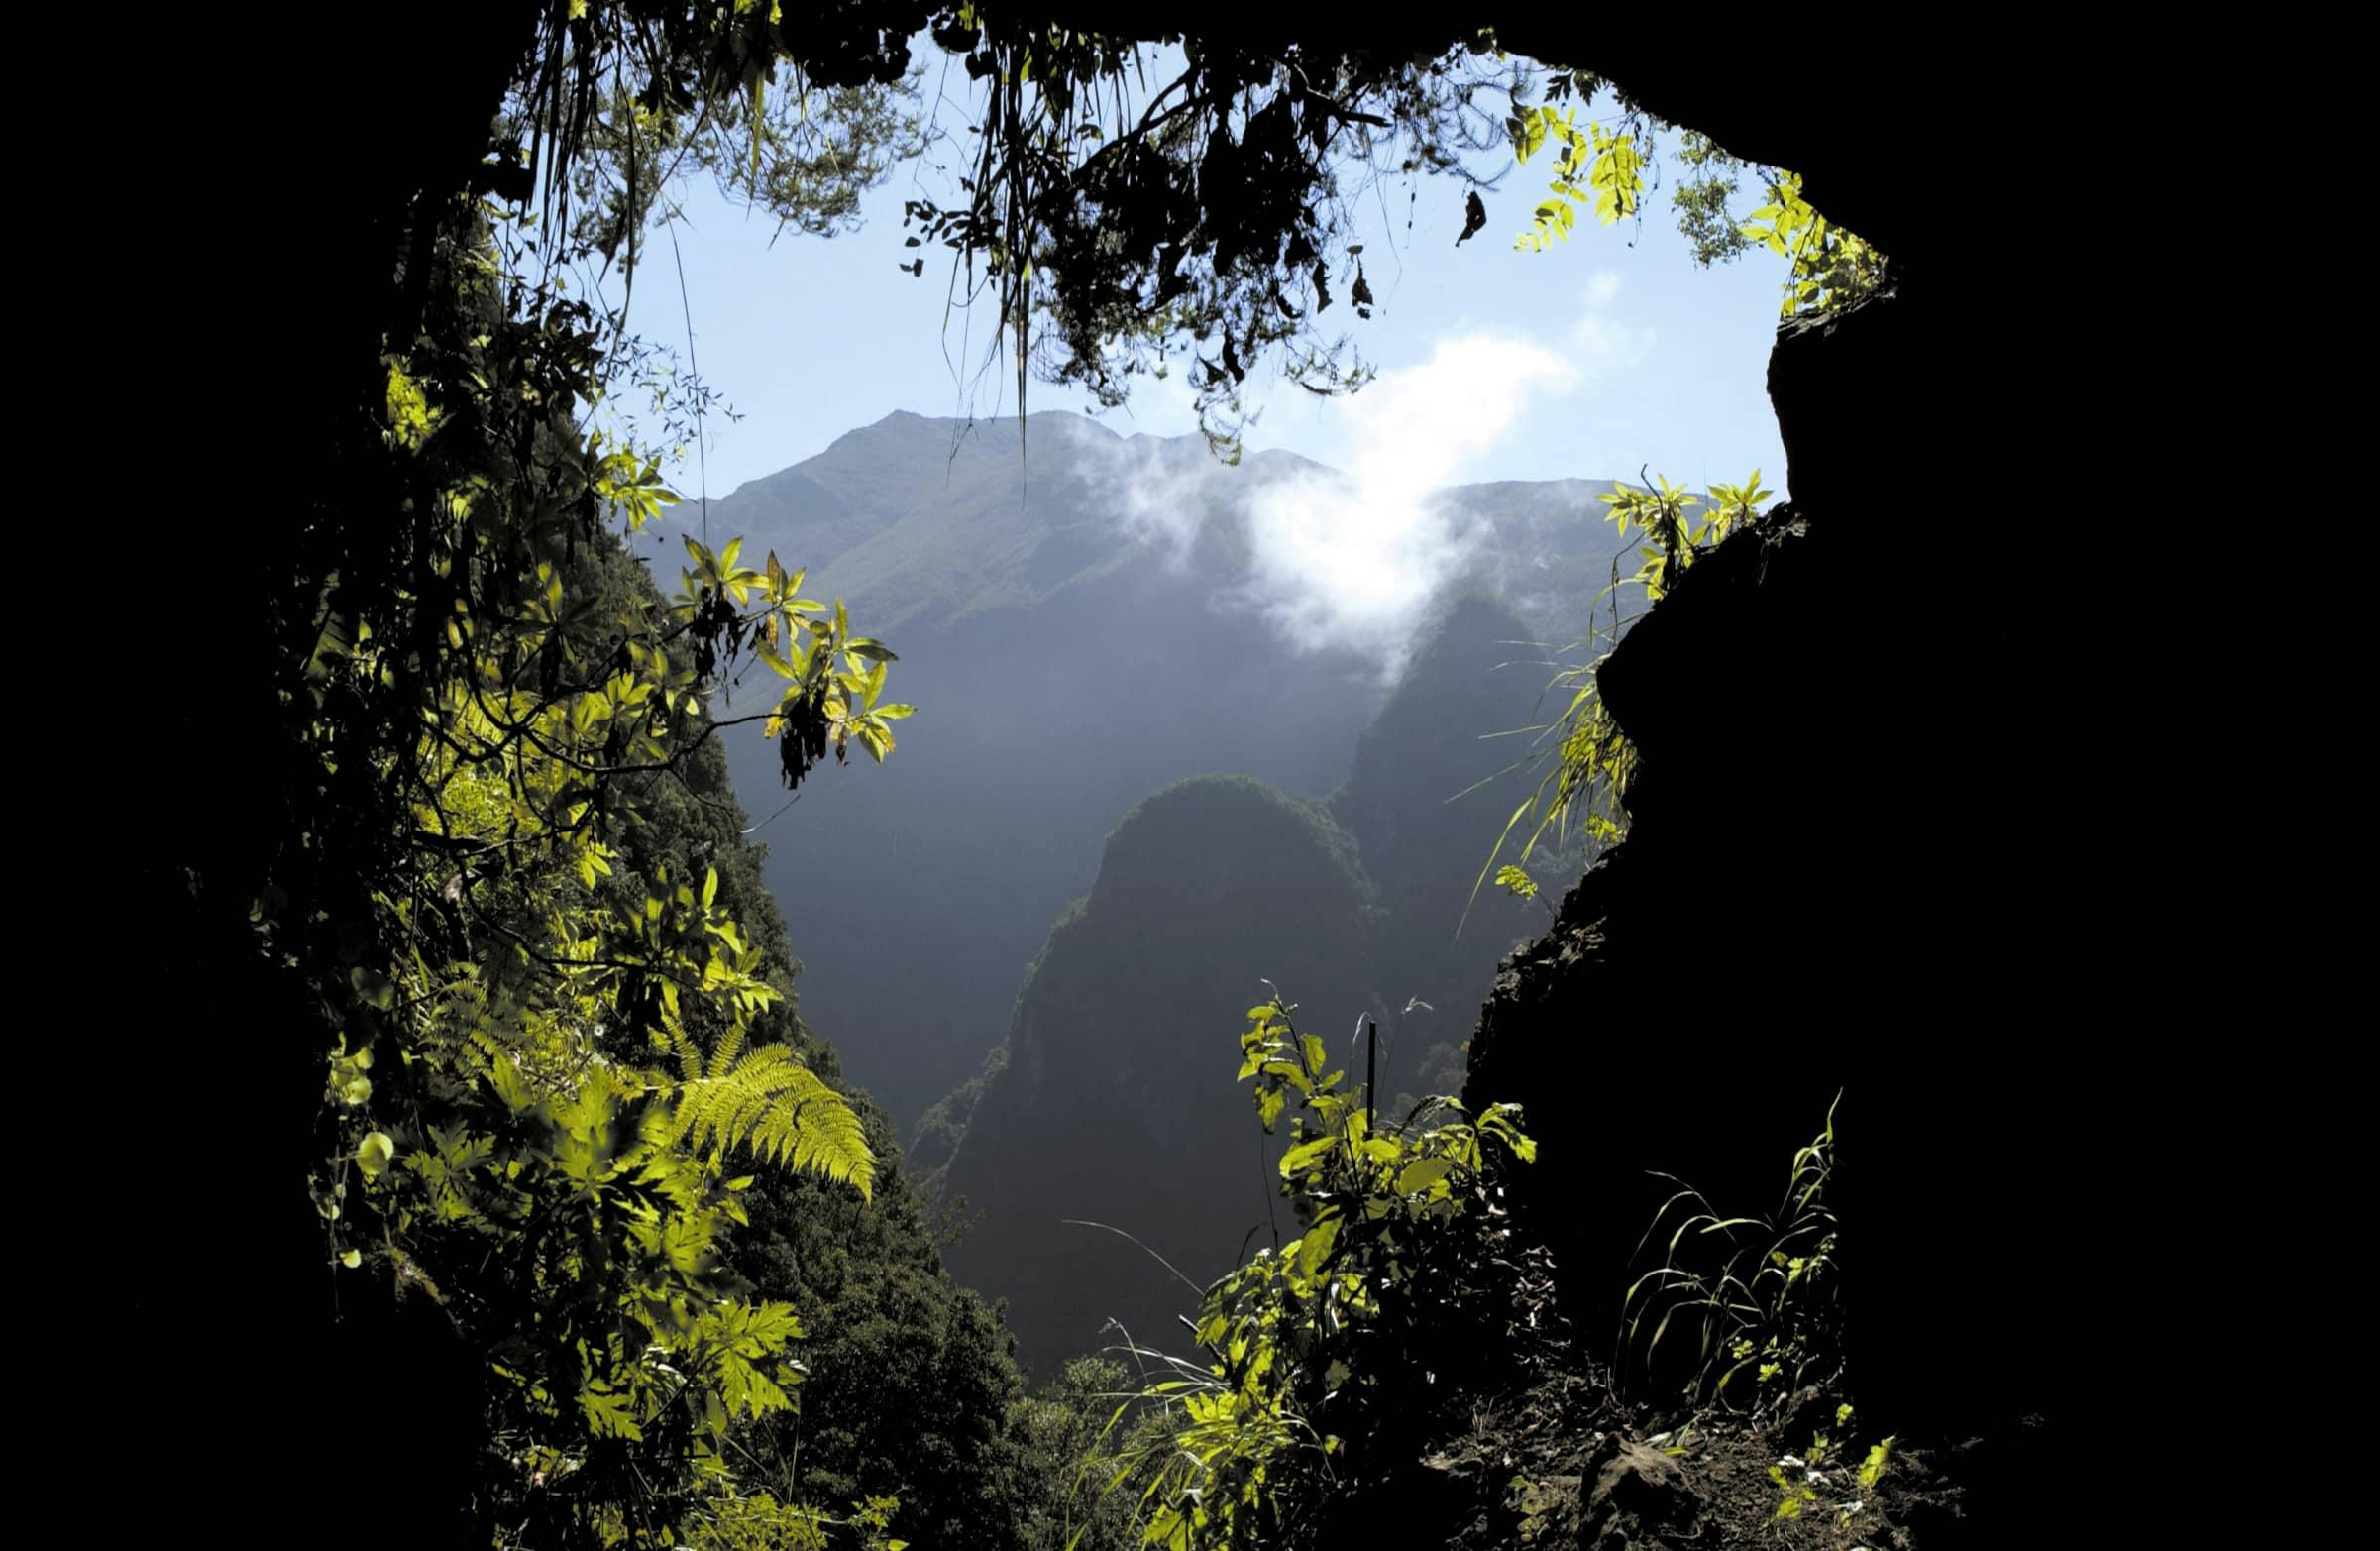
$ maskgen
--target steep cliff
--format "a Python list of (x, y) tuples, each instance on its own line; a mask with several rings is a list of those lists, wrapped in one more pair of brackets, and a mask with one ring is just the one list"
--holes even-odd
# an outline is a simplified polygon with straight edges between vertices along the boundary
[[(1326, 804), (1308, 805), (1246, 780), (1205, 779), (1172, 786), (1138, 806), (1109, 837), (1095, 889), (1061, 916), (1025, 981), (1010, 1034), (978, 1074), (928, 1111), (913, 1138), (912, 1161), (985, 1215), (954, 1255), (960, 1273), (1008, 1298), (1026, 1355), (1045, 1362), (1094, 1345), (1100, 1321), (1146, 1293), (1155, 1311), (1184, 1307), (1185, 1290), (1126, 1241), (1051, 1227), (1061, 1217), (1093, 1217), (1146, 1238), (1198, 1282), (1222, 1273), (1251, 1226), (1274, 1221), (1273, 1176), (1259, 1171), (1252, 1114), (1232, 1037), (1269, 977), (1336, 1041), (1370, 1013), (1381, 1038), (1377, 1077), (1383, 1108), (1460, 1083), (1460, 1043), (1501, 959), (1545, 915), (1493, 888), (1470, 894), (1498, 829), (1532, 773), (1506, 768), (1526, 758), (1547, 672), (1528, 625), (1504, 604), (1477, 593), (1460, 598), (1428, 626), (1398, 687), (1358, 740), (1349, 776)], [(1045, 1256), (1076, 1259), (1068, 1271), (1027, 1265)]]
[[(1020, 1360), (1044, 1374), (1065, 1358), (1117, 1340), (1111, 1319), (1143, 1344), (1183, 1346), (1174, 1314), (1195, 1311), (1197, 1299), (1149, 1252), (1200, 1283), (1230, 1268), (1246, 1240), (1274, 1220), (1278, 1139), (1264, 1139), (1237, 1070), (1236, 1033), (1268, 977), (1314, 1013), (1318, 1027), (1350, 1029), (1370, 1004), (1365, 912), (1369, 894), (1348, 837), (1319, 810), (1246, 778), (1209, 777), (1177, 782), (1135, 808), (1109, 837), (1092, 892), (1058, 920), (1019, 994), (1003, 1066), (991, 1074), (946, 1174), (975, 1221), (948, 1259), (959, 1280), (1009, 1300)], [(1066, 1220), (1092, 1220), (1140, 1239), (1145, 1251), (1123, 1237)]]
[(1535, 733), (1560, 708), (1561, 698), (1547, 694), (1548, 651), (1521, 617), (1499, 600), (1475, 593), (1460, 600), (1436, 622), (1391, 698), (1359, 738), (1349, 779), (1331, 799), (1332, 815), (1356, 838), (1365, 874), (1377, 890), (1376, 982), (1379, 996), (1396, 1014), (1395, 1030), (1383, 1040), (1382, 1102), (1454, 1088), (1461, 1068), (1460, 1049), (1500, 959), (1545, 921), (1544, 912), (1491, 885), (1475, 890), (1499, 829), (1544, 771), (1531, 761), (1548, 752)]
[[(1643, 754), (1628, 837), (1568, 894), (1554, 930), (1512, 958), (1478, 1021), (1467, 1093), (1528, 1102), (1544, 1151), (1515, 1193), (1518, 1213), (1556, 1248), (1573, 1319), (1611, 1329), (1625, 1261), (1660, 1194), (1644, 1169), (1685, 1173), (1723, 1204), (1767, 1208), (1785, 1181), (1785, 1161), (1843, 1087), (1836, 1202), (1846, 1226), (1845, 1284), (1855, 1384), (1866, 1409), (1920, 1437), (2031, 1437), (2019, 1415), (2060, 1411), (2072, 1366), (2057, 1354), (2074, 1310), (2055, 1293), (2009, 1280), (2071, 1263), (2082, 1229), (2053, 1191), (2095, 1177), (2101, 1061), (2086, 1037), (2049, 1052), (2043, 1019), (2085, 975), (2075, 916), (2108, 883), (2103, 849), (2049, 788), (2011, 778), (2006, 742), (2062, 737), (2069, 683), (2021, 676), (2040, 653), (2004, 571), (1987, 564), (1991, 515), (1962, 492), (1912, 506), (2007, 428), (2003, 341), (1980, 338), (1956, 244), (1925, 197), (1883, 198), (1883, 170), (1898, 153), (1778, 121), (1777, 140), (1811, 188), (1857, 191), (1841, 213), (1902, 265), (1899, 291), (1835, 320), (1781, 330), (1770, 372), (1794, 500), (1702, 561), (1614, 654), (1600, 677), (1607, 704)], [(2034, 873), (2010, 847), (2019, 833), (2060, 859)], [(1677, 109), (1698, 124), (1706, 96), (1678, 80)]]

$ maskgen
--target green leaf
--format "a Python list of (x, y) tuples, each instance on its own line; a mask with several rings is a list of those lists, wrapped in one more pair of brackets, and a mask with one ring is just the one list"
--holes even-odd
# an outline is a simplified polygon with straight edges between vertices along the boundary
[(1438, 1184), (1452, 1171), (1454, 1162), (1445, 1158), (1423, 1159), (1408, 1165), (1398, 1175), (1396, 1187), (1399, 1194), (1410, 1195), (1425, 1191)]
[(1261, 1069), (1264, 1073), (1279, 1077), (1310, 1097), (1314, 1090), (1314, 1083), (1302, 1067), (1292, 1062), (1280, 1060), (1269, 1060), (1262, 1063)]
[(1338, 1145), (1338, 1138), (1326, 1135), (1290, 1149), (1284, 1156), (1279, 1166), (1282, 1178), (1289, 1179), (1322, 1158)]
[(377, 1180), (385, 1172), (394, 1155), (394, 1141), (384, 1132), (375, 1131), (368, 1134), (358, 1146), (355, 1156), (359, 1166), (367, 1178)]
[(1313, 1277), (1336, 1244), (1342, 1221), (1336, 1216), (1328, 1216), (1315, 1223), (1299, 1241), (1296, 1250), (1296, 1259), (1299, 1270), (1308, 1278)]
[(488, 1075), (491, 1087), (513, 1115), (524, 1113), (535, 1104), (535, 1095), (512, 1057), (507, 1052), (497, 1052), (490, 1063)]
[(598, 1437), (615, 1437), (631, 1441), (640, 1440), (643, 1435), (633, 1416), (629, 1397), (611, 1390), (590, 1387), (580, 1390), (579, 1399), (590, 1432)]
[(379, 1011), (388, 1011), (393, 1007), (395, 991), (394, 983), (385, 975), (375, 969), (359, 966), (350, 972), (350, 982), (359, 999), (366, 1004)]

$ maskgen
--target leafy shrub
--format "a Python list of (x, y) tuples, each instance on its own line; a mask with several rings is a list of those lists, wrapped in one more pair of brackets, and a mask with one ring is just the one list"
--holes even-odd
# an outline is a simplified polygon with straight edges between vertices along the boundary
[[(1379, 1125), (1367, 1090), (1347, 1087), (1319, 1036), (1299, 1033), (1280, 997), (1249, 1010), (1240, 1077), (1256, 1081), (1255, 1106), (1268, 1131), (1295, 1097), (1291, 1145), (1279, 1167), (1302, 1233), (1277, 1251), (1267, 1248), (1208, 1289), (1194, 1330), (1205, 1364), (1136, 1348), (1165, 1375), (1142, 1391), (1168, 1415), (1161, 1463), (1141, 1489), (1142, 1544), (1187, 1550), (1298, 1538), (1338, 1488), (1352, 1485), (1367, 1459), (1394, 1457), (1384, 1440), (1409, 1428), (1449, 1392), (1437, 1376), (1472, 1359), (1470, 1336), (1454, 1327), (1462, 1310), (1498, 1307), (1490, 1285), (1509, 1268), (1495, 1169), (1502, 1160), (1533, 1161), (1536, 1146), (1519, 1128), (1518, 1106), (1493, 1104), (1473, 1118), (1454, 1099), (1434, 1096), (1403, 1124)], [(1147, 1446), (1120, 1451), (1117, 1483), (1153, 1460)]]
[[(1674, 154), (1683, 175), (1673, 196), (1680, 230), (1705, 268), (1760, 249), (1786, 259), (1790, 268), (1779, 308), (1784, 318), (1833, 316), (1888, 290), (1888, 259), (1871, 245), (1827, 220), (1803, 197), (1801, 176), (1789, 170), (1743, 163), (1697, 131), (1682, 130)], [(1577, 110), (1596, 97), (1606, 83), (1575, 71), (1554, 71), (1545, 79), (1546, 99), (1533, 104), (1516, 99), (1506, 127), (1517, 161), (1524, 165), (1549, 144), (1555, 151), (1555, 176), (1515, 247), (1541, 253), (1569, 236), (1580, 210), (1591, 206), (1602, 225), (1641, 216), (1651, 170), (1658, 171), (1663, 123), (1621, 93), (1613, 129), (1593, 119), (1581, 126)], [(1746, 213), (1729, 208), (1749, 170), (1767, 197), (1767, 203)]]
[[(906, 1551), (909, 1542), (890, 1537), (887, 1527), (900, 1504), (894, 1497), (869, 1497), (854, 1503), (848, 1516), (837, 1519), (813, 1507), (783, 1504), (766, 1493), (713, 1498), (689, 1520), (686, 1530), (686, 1551), (825, 1551), (836, 1545), (856, 1545), (860, 1551)], [(837, 1530), (850, 1531), (856, 1538), (834, 1536)]]
[(1130, 1369), (1112, 1357), (1080, 1357), (1066, 1366), (1063, 1378), (1010, 1408), (1008, 1436), (1017, 1451), (1024, 1496), (1017, 1516), (1019, 1544), (1030, 1551), (1129, 1551), (1140, 1540), (1133, 1508), (1137, 1495), (1167, 1456), (1174, 1427), (1166, 1410), (1142, 1400)]

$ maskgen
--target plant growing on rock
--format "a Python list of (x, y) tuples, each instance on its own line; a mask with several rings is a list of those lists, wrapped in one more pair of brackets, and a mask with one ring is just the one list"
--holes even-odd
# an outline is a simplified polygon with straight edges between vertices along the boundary
[[(1474, 884), (1472, 901), (1492, 870), (1496, 884), (1520, 899), (1535, 897), (1540, 886), (1526, 866), (1550, 831), (1560, 847), (1574, 825), (1594, 850), (1619, 842), (1627, 831), (1622, 800), (1638, 766), (1636, 749), (1603, 705), (1597, 674), (1631, 619), (1615, 601), (1608, 624), (1599, 629), (1591, 616), (1585, 636), (1565, 654), (1599, 650), (1591, 660), (1557, 671), (1547, 688), (1570, 693), (1561, 716), (1540, 731), (1540, 743), (1553, 739), (1554, 765), (1510, 815)], [(1708, 487), (1709, 504), (1658, 475), (1641, 488), (1621, 484), (1599, 499), (1622, 539), (1638, 533), (1639, 569), (1624, 581), (1643, 588), (1650, 605), (1658, 605), (1677, 578), (1700, 556), (1762, 515), (1760, 503), (1775, 494), (1761, 485), (1762, 473), (1756, 469), (1743, 484)], [(1497, 866), (1504, 848), (1526, 820), (1532, 822), (1514, 862)], [(1623, 585), (1615, 558), (1609, 594)], [(1533, 762), (1526, 758), (1495, 773), (1501, 775)]]
[[(1491, 1104), (1474, 1117), (1453, 1098), (1426, 1099), (1413, 1124), (1379, 1124), (1367, 1090), (1347, 1087), (1319, 1036), (1299, 1031), (1279, 996), (1249, 1010), (1240, 1077), (1254, 1080), (1257, 1113), (1268, 1131), (1296, 1100), (1281, 1181), (1303, 1232), (1276, 1252), (1267, 1249), (1206, 1290), (1194, 1332), (1205, 1363), (1140, 1351), (1165, 1373), (1141, 1396), (1174, 1414), (1161, 1465), (1141, 1493), (1143, 1544), (1188, 1550), (1292, 1541), (1336, 1491), (1352, 1487), (1370, 1464), (1368, 1444), (1442, 1398), (1436, 1371), (1478, 1361), (1471, 1338), (1451, 1328), (1462, 1311), (1502, 1308), (1487, 1287), (1510, 1267), (1496, 1169), (1535, 1159), (1516, 1105)], [(1146, 1463), (1138, 1451), (1120, 1451), (1117, 1482)]]
[(1679, 1188), (1662, 1206), (1637, 1253), (1668, 1227), (1663, 1263), (1637, 1277), (1625, 1295), (1615, 1372), (1622, 1378), (1651, 1374), (1666, 1342), (1691, 1341), (1682, 1390), (1691, 1401), (1749, 1412), (1771, 1410), (1790, 1395), (1831, 1383), (1841, 1372), (1840, 1309), (1836, 1271), (1837, 1222), (1824, 1196), (1833, 1169), (1834, 1122), (1831, 1106), (1824, 1131), (1797, 1152), (1780, 1211), (1769, 1217), (1722, 1217), (1697, 1190), (1668, 1175)]
[[(1689, 129), (1680, 134), (1675, 155), (1685, 174), (1673, 196), (1680, 230), (1704, 267), (1762, 248), (1789, 261), (1781, 307), (1783, 317), (1821, 316), (1844, 310), (1884, 290), (1888, 282), (1888, 261), (1872, 245), (1823, 217), (1804, 199), (1799, 173), (1745, 163)], [(1554, 151), (1555, 176), (1515, 248), (1540, 252), (1569, 235), (1580, 209), (1591, 206), (1602, 225), (1641, 216), (1651, 171), (1658, 176), (1663, 123), (1622, 96), (1610, 122), (1578, 122), (1578, 108), (1594, 98), (1604, 83), (1579, 71), (1555, 71), (1546, 78), (1544, 99), (1533, 104), (1516, 100), (1506, 127), (1516, 159), (1523, 166), (1549, 145)], [(1748, 170), (1760, 185), (1767, 202), (1740, 215), (1730, 209)]]

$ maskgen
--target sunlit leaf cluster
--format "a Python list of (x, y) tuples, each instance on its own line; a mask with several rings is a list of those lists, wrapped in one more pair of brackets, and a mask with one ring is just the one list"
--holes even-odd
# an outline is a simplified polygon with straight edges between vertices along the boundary
[(1572, 95), (1569, 75), (1560, 76), (1554, 101), (1516, 105), (1508, 127), (1517, 161), (1524, 166), (1550, 144), (1555, 154), (1555, 174), (1546, 200), (1533, 210), (1533, 226), (1516, 241), (1516, 248), (1540, 252), (1570, 235), (1579, 209), (1590, 207), (1600, 223), (1607, 225), (1637, 215), (1645, 189), (1645, 172), (1652, 151), (1641, 117), (1633, 117), (1614, 132), (1595, 122), (1579, 125), (1576, 104), (1558, 109), (1554, 104)]
[[(1681, 231), (1702, 265), (1727, 261), (1758, 248), (1786, 259), (1790, 267), (1780, 311), (1784, 317), (1828, 315), (1879, 293), (1887, 283), (1887, 261), (1872, 245), (1828, 221), (1804, 199), (1800, 174), (1763, 166), (1751, 169), (1768, 197), (1760, 207), (1740, 214), (1731, 209), (1747, 166), (1697, 131), (1679, 130), (1673, 155), (1681, 175), (1672, 197)], [(1610, 129), (1597, 120), (1578, 121), (1579, 106), (1594, 100), (1599, 82), (1565, 70), (1547, 77), (1543, 101), (1516, 101), (1506, 127), (1514, 157), (1524, 166), (1549, 146), (1554, 150), (1555, 176), (1514, 246), (1539, 253), (1571, 235), (1580, 211), (1589, 209), (1604, 226), (1638, 216), (1661, 164), (1661, 133), (1672, 128), (1623, 100)]]
[[(1174, 1420), (1161, 1439), (1162, 1461), (1141, 1492), (1143, 1544), (1178, 1549), (1296, 1543), (1305, 1516), (1319, 1511), (1346, 1462), (1363, 1452), (1359, 1436), (1405, 1407), (1416, 1377), (1405, 1364), (1432, 1344), (1506, 1237), (1495, 1166), (1534, 1161), (1536, 1144), (1520, 1130), (1518, 1106), (1493, 1104), (1473, 1117), (1456, 1099), (1436, 1095), (1399, 1123), (1376, 1115), (1371, 1094), (1335, 1067), (1322, 1038), (1295, 1027), (1292, 1007), (1277, 998), (1249, 1010), (1239, 1076), (1253, 1081), (1257, 1114), (1269, 1132), (1295, 1103), (1279, 1172), (1301, 1232), (1209, 1287), (1194, 1328), (1203, 1363), (1142, 1353), (1165, 1373), (1141, 1396), (1165, 1407)], [(1141, 1470), (1146, 1450), (1121, 1452), (1117, 1482)]]
[[(1550, 834), (1559, 848), (1576, 831), (1594, 852), (1620, 841), (1627, 830), (1622, 801), (1639, 764), (1636, 750), (1603, 705), (1597, 673), (1627, 620), (1616, 602), (1605, 631), (1597, 631), (1592, 620), (1582, 645), (1597, 652), (1589, 661), (1559, 670), (1549, 687), (1569, 692), (1560, 715), (1542, 730), (1540, 760), (1554, 756), (1537, 785), (1512, 811), (1474, 884), (1473, 899), (1492, 873), (1496, 884), (1520, 899), (1536, 897), (1539, 884), (1526, 867)], [(1620, 537), (1638, 536), (1639, 569), (1624, 582), (1643, 588), (1648, 604), (1657, 604), (1693, 560), (1762, 514), (1761, 503), (1773, 497), (1756, 470), (1744, 484), (1709, 486), (1707, 502), (1658, 475), (1646, 488), (1620, 484), (1600, 499)], [(1513, 862), (1497, 864), (1516, 832), (1523, 836)], [(1610, 593), (1623, 585), (1615, 560)]]
[(1630, 581), (1644, 589), (1649, 603), (1659, 603), (1676, 575), (1689, 565), (1696, 553), (1712, 546), (1760, 513), (1760, 504), (1775, 493), (1760, 486), (1761, 473), (1757, 469), (1743, 486), (1714, 485), (1707, 491), (1711, 503), (1698, 518), (1693, 514), (1704, 505), (1702, 499), (1657, 475), (1649, 488), (1632, 487), (1623, 483), (1597, 499), (1612, 508), (1607, 514), (1623, 539), (1634, 529), (1645, 539), (1638, 549), (1642, 564)]
[[(252, 912), (263, 948), (312, 985), (324, 1021), (320, 1149), (310, 1184), (333, 1274), (400, 1301), (426, 1300), (483, 1366), (481, 1394), (456, 1398), (485, 1432), (472, 1509), (499, 1543), (675, 1545), (688, 1516), (738, 1498), (731, 1463), (741, 1429), (795, 1405), (801, 1322), (790, 1303), (754, 1295), (730, 1255), (755, 1166), (820, 1175), (868, 1195), (878, 1167), (853, 1107), (783, 1041), (753, 1038), (764, 1019), (784, 1025), (784, 976), (725, 906), (718, 867), (652, 850), (653, 797), (720, 727), (710, 702), (734, 676), (764, 666), (783, 680), (764, 731), (782, 741), (788, 784), (854, 740), (880, 761), (907, 707), (883, 699), (891, 650), (854, 629), (843, 607), (811, 601), (774, 556), (757, 571), (692, 537), (674, 601), (627, 574), (623, 539), (678, 503), (656, 455), (593, 424), (606, 387), (612, 321), (520, 274), (522, 218), (491, 211), (441, 233), (419, 258), (435, 309), (418, 335), (383, 350), (377, 479), (403, 514), (369, 561), (315, 571), (284, 704), (317, 785), (289, 794), (295, 841)], [(333, 843), (364, 892), (365, 914), (337, 920), (320, 903), (313, 852)]]

